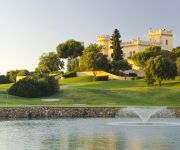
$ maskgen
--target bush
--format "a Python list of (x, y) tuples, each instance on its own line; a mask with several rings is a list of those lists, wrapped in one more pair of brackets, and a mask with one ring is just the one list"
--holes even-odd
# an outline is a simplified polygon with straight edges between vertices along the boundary
[(9, 78), (4, 75), (0, 75), (0, 84), (5, 84), (10, 83), (9, 79), (7, 79)]
[(129, 73), (129, 76), (132, 77), (137, 77), (137, 74), (135, 73)]
[(77, 77), (77, 73), (73, 71), (74, 72), (67, 72), (62, 76), (65, 78)]
[(109, 77), (107, 76), (96, 76), (95, 78), (94, 76), (94, 81), (108, 81)]
[(10, 83), (9, 79), (4, 75), (0, 75), (0, 84), (3, 84)]
[(137, 76), (138, 77), (132, 77), (131, 80), (136, 80), (143, 79), (145, 77), (141, 77)]
[(135, 80), (142, 79), (145, 77), (140, 77), (138, 76), (134, 78), (137, 79)]
[(125, 76), (125, 73), (121, 72), (120, 71), (118, 75), (121, 76)]
[(37, 80), (35, 79), (29, 78), (25, 78), (21, 80), (18, 81), (18, 82), (11, 86), (8, 92), (9, 94), (17, 96), (25, 97), (29, 97), (33, 98), (37, 97), (48, 96), (55, 94), (59, 89), (58, 81), (56, 80), (52, 77), (47, 77), (45, 78), (41, 78)]

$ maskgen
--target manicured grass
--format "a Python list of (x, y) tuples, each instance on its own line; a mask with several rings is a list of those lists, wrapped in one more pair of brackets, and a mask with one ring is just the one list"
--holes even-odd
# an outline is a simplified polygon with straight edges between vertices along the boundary
[(5, 89), (9, 88), (12, 84), (12, 83), (8, 84), (0, 84), (0, 89)]
[(93, 80), (93, 77), (89, 77), (85, 76), (86, 77), (80, 77), (68, 78), (63, 80), (59, 80), (59, 82), (61, 85), (66, 84), (80, 83), (89, 82)]
[(120, 81), (116, 80), (112, 81), (100, 81), (96, 82), (92, 81), (92, 78), (86, 77), (78, 77), (74, 78), (64, 79), (59, 82), (62, 85), (70, 85), (64, 88), (61, 88), (60, 92), (51, 98), (58, 98), (61, 100), (58, 102), (42, 102), (40, 98), (33, 99), (31, 98), (24, 98), (12, 96), (8, 96), (8, 101), (7, 98), (7, 92), (3, 91), (9, 87), (9, 85), (0, 85), (0, 106), (20, 106), (24, 105), (28, 106), (33, 105), (39, 106), (38, 105), (58, 106), (67, 107), (109, 107), (132, 106), (163, 106), (176, 107), (180, 107), (180, 81), (167, 81), (163, 83), (162, 87), (156, 86), (147, 86), (144, 80), (126, 81)]
[(165, 83), (162, 87), (154, 86), (150, 87), (146, 85), (146, 84), (143, 80), (140, 80), (136, 81), (111, 81), (97, 82), (93, 82), (77, 83), (70, 87), (64, 90), (61, 96), (64, 101), (62, 101), (62, 104), (81, 104), (96, 105), (117, 106), (132, 105), (145, 106), (143, 105), (150, 106), (180, 106), (180, 82), (170, 81)]

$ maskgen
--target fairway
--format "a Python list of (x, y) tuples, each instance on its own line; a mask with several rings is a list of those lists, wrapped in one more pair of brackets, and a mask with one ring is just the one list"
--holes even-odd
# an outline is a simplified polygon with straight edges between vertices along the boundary
[[(109, 81), (99, 81), (94, 82), (91, 78), (85, 77), (78, 77), (76, 78), (72, 78), (63, 80), (59, 82), (61, 85), (60, 92), (55, 95), (47, 98), (59, 98), (59, 102), (44, 102), (40, 100), (43, 98), (24, 98), (7, 95), (6, 91), (10, 85), (0, 85), (0, 103), (1, 107), (4, 106), (22, 106), (41, 105), (69, 107), (110, 107), (133, 106), (159, 106), (180, 107), (180, 81), (164, 81), (162, 87), (156, 86), (147, 86), (144, 80), (138, 80), (132, 81), (134, 80), (124, 81), (115, 80)], [(67, 85), (69, 86), (62, 86)]]

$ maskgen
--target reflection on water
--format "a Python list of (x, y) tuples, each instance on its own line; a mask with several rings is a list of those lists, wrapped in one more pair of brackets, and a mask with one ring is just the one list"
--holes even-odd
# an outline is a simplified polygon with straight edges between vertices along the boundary
[[(180, 148), (179, 144), (180, 138), (180, 126), (178, 125), (152, 126), (133, 126), (119, 125), (116, 123), (122, 121), (122, 119), (116, 119), (68, 119), (46, 120), (33, 120), (11, 121), (4, 121), (0, 122), (0, 150), (65, 150), (125, 150), (179, 150)], [(176, 124), (180, 124), (180, 119), (175, 119)]]

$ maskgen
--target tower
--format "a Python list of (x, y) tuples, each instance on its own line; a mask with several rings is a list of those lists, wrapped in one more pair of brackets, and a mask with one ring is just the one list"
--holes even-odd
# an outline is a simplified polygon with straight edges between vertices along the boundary
[(102, 52), (105, 56), (106, 54), (108, 58), (108, 60), (112, 60), (111, 53), (112, 55), (111, 42), (111, 37), (108, 35), (101, 35), (97, 36), (97, 44), (98, 46), (102, 46)]
[(170, 30), (164, 29), (161, 29), (157, 30), (150, 30), (148, 34), (149, 40), (152, 41), (160, 43), (162, 51), (163, 50), (167, 50), (171, 51), (173, 48), (173, 32)]

